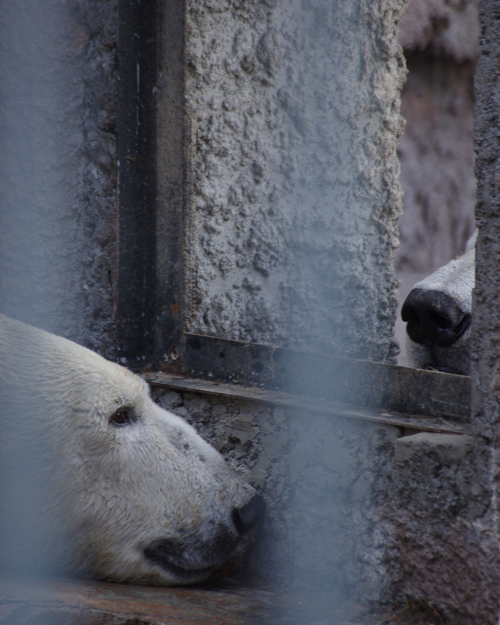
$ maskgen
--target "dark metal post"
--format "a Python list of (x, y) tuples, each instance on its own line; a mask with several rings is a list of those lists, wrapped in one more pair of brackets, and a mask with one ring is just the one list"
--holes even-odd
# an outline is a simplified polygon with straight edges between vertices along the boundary
[(157, 178), (156, 171), (156, 88), (159, 74), (158, 57), (160, 26), (159, 0), (120, 0), (118, 20), (118, 63), (119, 67), (117, 156), (118, 162), (118, 230), (119, 234), (117, 303), (116, 307), (118, 344), (117, 357), (136, 369), (152, 361), (154, 348), (153, 329), (155, 313), (156, 217)]
[(179, 342), (182, 329), (181, 313), (182, 303), (182, 255), (184, 226), (183, 222), (186, 180), (185, 151), (184, 70), (185, 0), (119, 0), (118, 60), (119, 64), (118, 125), (118, 227), (119, 231), (117, 313), (118, 359), (134, 369), (155, 368)]

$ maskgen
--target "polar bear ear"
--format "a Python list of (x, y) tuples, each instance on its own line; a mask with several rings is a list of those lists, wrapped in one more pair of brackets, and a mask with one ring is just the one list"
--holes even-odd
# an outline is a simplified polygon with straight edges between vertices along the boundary
[(110, 424), (116, 427), (125, 427), (133, 424), (137, 420), (133, 414), (132, 410), (128, 407), (121, 407), (113, 413), (109, 420)]

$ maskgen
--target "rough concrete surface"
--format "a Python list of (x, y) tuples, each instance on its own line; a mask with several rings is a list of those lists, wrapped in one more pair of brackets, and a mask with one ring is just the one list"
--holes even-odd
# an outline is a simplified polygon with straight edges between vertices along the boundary
[(402, 93), (402, 113), (406, 120), (406, 129), (398, 149), (401, 165), (401, 181), (404, 191), (404, 213), (399, 223), (401, 241), (395, 261), (398, 272), (431, 272), (464, 252), (467, 241), (474, 231), (474, 210), (476, 195), (473, 146), (473, 122), (474, 102), (473, 81), (475, 62), (459, 63), (448, 57), (437, 57), (421, 52), (408, 55), (408, 78)]
[(188, 326), (192, 332), (323, 351), (341, 349), (353, 356), (393, 361), (396, 351), (393, 328), (397, 297), (392, 255), (397, 244), (396, 222), (402, 208), (396, 147), (403, 128), (399, 110), (399, 92), (405, 73), (396, 27), (404, 4), (393, 0), (326, 2), (232, 2), (216, 0), (188, 2), (186, 96), (192, 116), (192, 196), (187, 237), (186, 271)]
[[(481, 458), (483, 473), (481, 477), (484, 487), (490, 489), (491, 506), (489, 528), (489, 535), (484, 535), (478, 546), (478, 555), (481, 559), (482, 568), (487, 571), (486, 582), (478, 596), (484, 595), (488, 600), (487, 605), (490, 611), (487, 622), (497, 623), (500, 615), (500, 561), (498, 505), (499, 462), (498, 449), (498, 435), (500, 419), (499, 385), (498, 385), (500, 309), (498, 305), (500, 290), (500, 273), (497, 268), (500, 255), (500, 201), (498, 171), (500, 152), (499, 130), (500, 126), (500, 90), (498, 68), (500, 53), (500, 16), (497, 3), (490, 0), (483, 0), (480, 9), (480, 55), (475, 78), (476, 96), (474, 148), (476, 153), (475, 171), (478, 184), (478, 200), (476, 208), (476, 217), (478, 228), (478, 240), (476, 246), (476, 283), (473, 295), (473, 312), (471, 351), (472, 367), (472, 421), (478, 442), (477, 456)], [(478, 598), (472, 608), (481, 609), (481, 603)]]
[(115, 170), (116, 78), (115, 56), (117, 23), (116, 3), (112, 1), (74, 0), (41, 3), (36, 0), (4, 3), (0, 9), (1, 46), (0, 53), (0, 199), (2, 208), (0, 216), (0, 287), (2, 312), (68, 337), (108, 355), (112, 354), (114, 244), (116, 235), (114, 228), (116, 174)]
[(398, 151), (401, 163), (401, 183), (404, 190), (403, 215), (399, 222), (401, 242), (395, 260), (398, 277), (404, 272), (431, 272), (463, 252), (467, 241), (474, 229), (474, 209), (476, 196), (474, 170), (473, 135), (474, 90), (473, 80), (479, 47), (478, 1), (453, 2), (445, 0), (411, 0), (401, 22), (399, 40), (405, 51), (408, 67), (408, 77), (402, 93), (402, 114), (406, 121), (406, 127)]
[(496, 605), (498, 592), (493, 581), (498, 574), (498, 562), (494, 557), (496, 540), (491, 531), (490, 491), (482, 473), (479, 447), (471, 436), (422, 433), (397, 439), (395, 447), (398, 491), (396, 509), (401, 567), (400, 592), (422, 600), (441, 611), (449, 623), (458, 624), (496, 623)]

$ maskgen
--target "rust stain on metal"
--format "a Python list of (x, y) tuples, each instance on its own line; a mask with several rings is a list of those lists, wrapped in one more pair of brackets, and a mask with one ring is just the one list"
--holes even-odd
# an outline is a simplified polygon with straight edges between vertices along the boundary
[(178, 294), (174, 292), (174, 297), (175, 303), (170, 305), (170, 309), (173, 315), (177, 318), (180, 312), (180, 306), (178, 302)]

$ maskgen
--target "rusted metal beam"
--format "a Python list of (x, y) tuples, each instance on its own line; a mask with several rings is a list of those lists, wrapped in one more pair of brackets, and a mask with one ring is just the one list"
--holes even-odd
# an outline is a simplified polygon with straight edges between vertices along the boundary
[(434, 431), (466, 431), (470, 418), (470, 377), (413, 369), (316, 353), (301, 352), (263, 345), (250, 344), (203, 336), (185, 335), (179, 347), (171, 351), (162, 372), (148, 372), (146, 377), (152, 384), (194, 391), (245, 398), (272, 403), (288, 403), (301, 407), (307, 403), (310, 410), (339, 414), (339, 410), (362, 418), (395, 423), (415, 428), (414, 419), (418, 417), (420, 423), (430, 420), (425, 428)]
[(443, 433), (464, 434), (470, 434), (470, 428), (466, 418), (461, 419), (440, 413), (432, 415), (425, 413), (404, 413), (378, 407), (357, 406), (323, 398), (314, 398), (287, 393), (280, 391), (190, 378), (161, 373), (147, 373), (144, 377), (152, 387), (165, 388), (182, 392), (191, 392), (228, 398), (242, 399), (303, 411), (305, 415), (312, 413), (330, 416), (339, 416), (386, 424), (408, 429)]

